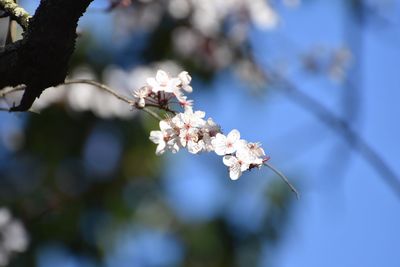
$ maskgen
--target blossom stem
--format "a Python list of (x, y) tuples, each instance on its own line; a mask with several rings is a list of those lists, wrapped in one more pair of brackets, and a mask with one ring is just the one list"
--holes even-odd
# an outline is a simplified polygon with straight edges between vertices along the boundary
[(95, 86), (113, 95), (117, 98), (131, 105), (134, 105), (134, 101), (131, 100), (126, 97), (119, 94), (115, 91), (109, 87), (103, 84), (92, 80), (83, 79), (79, 79), (77, 80), (67, 80), (61, 85), (78, 84), (87, 84)]
[(286, 176), (274, 167), (269, 163), (266, 161), (262, 163), (264, 165), (270, 169), (282, 179), (289, 187), (293, 193), (295, 193), (297, 199), (301, 198), (299, 193), (293, 185), (291, 184)]
[[(111, 94), (120, 100), (123, 101), (132, 106), (135, 106), (135, 102), (133, 100), (129, 99), (126, 97), (119, 94), (111, 88), (101, 83), (91, 80), (81, 79), (77, 79), (79, 80), (68, 80), (64, 82), (64, 85), (73, 84), (83, 84), (81, 83), (92, 85), (97, 87)], [(162, 120), (162, 119), (158, 114), (151, 110), (145, 107), (138, 110), (142, 110), (158, 120)]]

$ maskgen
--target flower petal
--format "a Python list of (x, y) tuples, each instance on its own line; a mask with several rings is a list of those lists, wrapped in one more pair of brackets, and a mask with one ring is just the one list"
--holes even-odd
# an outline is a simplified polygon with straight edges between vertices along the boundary
[(166, 144), (165, 142), (160, 142), (162, 143), (159, 143), (156, 149), (156, 155), (160, 155), (164, 153), (165, 152)]
[(153, 92), (158, 92), (153, 90), (157, 90), (156, 88), (160, 87), (159, 86), (155, 78), (147, 78), (146, 81), (148, 85), (152, 88)]
[(158, 144), (161, 142), (164, 142), (163, 138), (164, 140), (163, 133), (160, 131), (152, 131), (150, 132), (150, 136), (149, 138), (153, 143)]
[(227, 136), (227, 139), (231, 141), (233, 143), (234, 143), (240, 139), (240, 133), (237, 129), (233, 129)]
[(139, 98), (138, 107), (142, 108), (145, 107), (145, 99), (143, 98)]
[(221, 156), (225, 155), (226, 147), (226, 137), (222, 134), (218, 133), (214, 139), (211, 142), (214, 148), (214, 150), (216, 154)]
[(195, 154), (199, 153), (202, 149), (202, 148), (201, 144), (193, 142), (194, 141), (189, 141), (187, 145), (188, 149), (189, 152), (193, 154)]
[(228, 155), (229, 156), (224, 156), (223, 159), (224, 166), (225, 165), (229, 167), (233, 166), (233, 165), (237, 164), (238, 161), (236, 157)]
[(169, 77), (167, 73), (166, 72), (162, 70), (158, 70), (156, 76), (156, 78), (157, 82), (161, 85), (165, 85), (163, 86), (167, 85), (168, 81), (169, 81)]
[(242, 173), (240, 168), (240, 164), (235, 164), (229, 168), (229, 175), (232, 180), (236, 180), (240, 177)]
[(168, 122), (164, 120), (161, 120), (159, 123), (159, 124), (161, 131), (167, 131), (165, 130), (171, 129), (171, 128)]

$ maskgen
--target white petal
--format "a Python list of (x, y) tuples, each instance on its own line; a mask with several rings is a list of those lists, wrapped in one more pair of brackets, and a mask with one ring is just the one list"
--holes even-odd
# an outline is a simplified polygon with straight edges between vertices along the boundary
[(251, 164), (258, 165), (262, 165), (263, 161), (263, 159), (261, 158), (255, 158), (251, 163)]
[(193, 90), (192, 86), (186, 85), (188, 86), (184, 86), (182, 87), (183, 89), (184, 90), (189, 93), (193, 92)]
[(160, 131), (152, 131), (150, 132), (150, 136), (149, 138), (153, 143), (158, 144), (161, 142), (164, 142), (163, 138), (164, 140), (163, 133)]
[(242, 173), (240, 168), (240, 164), (236, 164), (232, 166), (231, 166), (229, 170), (229, 175), (232, 180), (236, 180), (240, 177)]
[(238, 140), (236, 143), (235, 141), (235, 146), (236, 150), (240, 150), (244, 149), (248, 150), (249, 149), (247, 145), (249, 143), (245, 140), (242, 139)]
[(147, 81), (147, 84), (151, 87), (154, 92), (157, 92), (153, 90), (159, 86), (155, 78), (147, 78), (146, 83)]
[(264, 156), (265, 156), (265, 152), (263, 148), (262, 147), (258, 147), (257, 152), (257, 156), (261, 157)]
[(165, 151), (166, 143), (164, 142), (160, 142), (162, 143), (159, 143), (156, 149), (156, 155), (160, 155), (164, 153)]
[(225, 150), (225, 154), (233, 154), (236, 150), (236, 148), (234, 144), (233, 145), (227, 146), (226, 146)]
[(185, 108), (185, 112), (184, 110), (185, 114), (193, 114), (193, 108), (190, 106), (186, 107)]
[(170, 149), (174, 154), (178, 152), (180, 148), (178, 144), (175, 142), (170, 148)]
[(249, 168), (249, 164), (247, 163), (244, 163), (240, 164), (240, 169), (242, 172), (248, 170)]
[(138, 106), (142, 108), (145, 107), (145, 99), (144, 98), (140, 98), (138, 104)]
[(244, 146), (240, 147), (239, 148), (236, 152), (236, 157), (240, 160), (244, 162), (249, 163), (255, 159), (254, 155), (251, 152), (247, 147), (242, 147)]
[(218, 133), (214, 139), (211, 142), (214, 148), (214, 150), (216, 154), (221, 156), (225, 155), (226, 149), (226, 137), (223, 135)]
[(202, 149), (201, 144), (196, 143), (192, 141), (189, 141), (188, 145), (187, 148), (188, 146), (188, 151), (193, 154), (195, 154), (199, 153)]
[(178, 76), (180, 80), (181, 80), (183, 85), (188, 85), (191, 81), (192, 78), (191, 77), (188, 73), (187, 71), (182, 71)]
[(223, 159), (224, 166), (225, 165), (229, 167), (233, 166), (233, 165), (237, 164), (238, 161), (236, 157), (232, 156), (224, 156)]
[(168, 122), (164, 120), (161, 120), (159, 123), (159, 124), (161, 131), (167, 131), (165, 130), (171, 129), (171, 128)]
[(158, 70), (156, 75), (156, 79), (159, 84), (162, 85), (167, 85), (168, 81), (169, 81), (169, 77), (167, 73), (166, 72), (162, 70)]
[(237, 142), (240, 138), (240, 132), (238, 130), (234, 129), (227, 135), (227, 138), (233, 143)]
[(179, 85), (180, 81), (178, 79), (174, 78), (172, 79), (170, 79), (167, 83), (167, 87), (165, 89), (166, 92), (173, 93), (176, 91)]
[(204, 118), (205, 116), (205, 112), (203, 111), (196, 111), (195, 110), (194, 115), (199, 118)]

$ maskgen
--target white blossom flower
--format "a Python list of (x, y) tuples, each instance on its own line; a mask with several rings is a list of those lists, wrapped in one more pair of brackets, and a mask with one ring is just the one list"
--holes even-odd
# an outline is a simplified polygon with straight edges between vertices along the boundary
[(177, 142), (176, 134), (173, 128), (164, 120), (162, 120), (159, 124), (161, 131), (152, 131), (151, 130), (149, 139), (154, 143), (158, 145), (156, 149), (156, 154), (159, 155), (163, 154), (166, 150), (170, 150), (173, 154), (179, 151), (179, 146)]
[(264, 150), (261, 148), (259, 143), (248, 143), (248, 142), (244, 140), (240, 140), (237, 144), (237, 146), (236, 157), (244, 162), (245, 162), (251, 165), (261, 165), (263, 162), (263, 158), (265, 154)]
[(251, 142), (247, 144), (247, 145), (251, 152), (252, 153), (257, 157), (259, 157), (261, 158), (265, 156), (265, 152), (263, 148), (262, 148), (260, 143), (251, 143)]
[(199, 134), (198, 136), (199, 130), (195, 128), (190, 128), (188, 129), (182, 129), (179, 136), (180, 137), (180, 141), (183, 147), (187, 147), (188, 151), (193, 154), (195, 154), (199, 153), (202, 149), (202, 148), (201, 144), (198, 144)]
[(180, 113), (175, 116), (172, 120), (172, 121), (177, 127), (188, 130), (188, 129), (193, 128), (197, 128), (201, 127), (206, 124), (204, 119), (203, 119), (205, 116), (205, 112), (201, 111), (197, 111), (193, 112), (193, 110), (191, 107), (187, 107), (184, 113)]
[(237, 180), (242, 174), (242, 172), (248, 170), (249, 166), (249, 164), (234, 156), (232, 156), (228, 155), (223, 157), (223, 164), (229, 167), (229, 175), (232, 180)]
[(215, 137), (212, 141), (212, 145), (214, 146), (214, 150), (216, 154), (221, 156), (233, 153), (237, 150), (237, 146), (238, 142), (240, 139), (240, 133), (238, 130), (234, 129), (226, 136), (220, 133), (217, 133)]
[(215, 123), (211, 118), (208, 118), (205, 125), (203, 126), (201, 130), (202, 134), (202, 139), (198, 142), (202, 145), (202, 150), (209, 152), (214, 151), (214, 146), (212, 145), (212, 141), (216, 134), (221, 132), (220, 127), (220, 126)]
[(163, 91), (169, 93), (173, 93), (176, 89), (178, 86), (180, 82), (178, 79), (174, 78), (171, 79), (165, 71), (159, 70), (158, 70), (155, 78), (151, 77), (146, 80), (148, 85), (151, 87), (153, 92), (156, 93)]
[(151, 92), (151, 88), (148, 86), (144, 86), (138, 89), (134, 90), (133, 95), (137, 102), (138, 107), (142, 108), (145, 107), (145, 98), (148, 97)]
[(183, 71), (178, 75), (179, 81), (180, 79), (182, 89), (189, 93), (190, 93), (194, 90), (193, 89), (190, 85), (190, 83), (192, 79), (190, 75), (189, 75), (187, 71)]

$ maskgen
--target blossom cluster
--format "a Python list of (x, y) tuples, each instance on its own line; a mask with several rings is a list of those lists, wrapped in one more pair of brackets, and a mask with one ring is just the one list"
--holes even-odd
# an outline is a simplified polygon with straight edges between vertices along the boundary
[[(238, 179), (244, 171), (257, 167), (260, 167), (270, 158), (265, 156), (265, 152), (259, 143), (252, 143), (240, 138), (240, 132), (235, 129), (226, 135), (223, 134), (219, 125), (215, 123), (212, 118), (205, 119), (205, 111), (193, 111), (193, 101), (187, 99), (183, 92), (191, 92), (192, 88), (190, 85), (191, 77), (186, 71), (182, 72), (176, 77), (170, 78), (166, 72), (159, 70), (154, 78), (147, 78), (147, 84), (134, 92), (135, 102), (136, 107), (141, 108), (145, 108), (146, 106), (157, 107), (173, 114), (175, 116), (168, 116), (164, 119), (160, 120), (159, 124), (160, 130), (150, 132), (150, 140), (157, 145), (156, 154), (160, 155), (167, 151), (174, 153), (178, 152), (181, 148), (187, 149), (189, 153), (196, 154), (203, 152), (214, 152), (218, 155), (223, 157), (223, 162), (229, 169), (229, 175), (232, 180)], [(182, 112), (173, 111), (170, 107), (172, 103), (177, 103), (183, 108)]]

